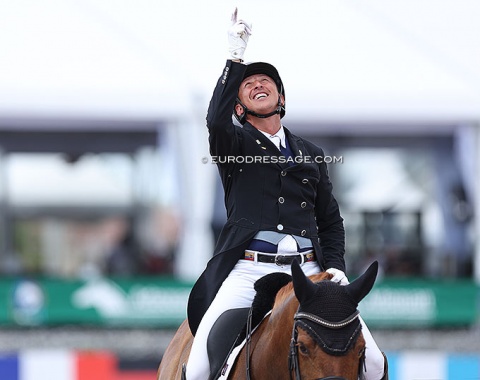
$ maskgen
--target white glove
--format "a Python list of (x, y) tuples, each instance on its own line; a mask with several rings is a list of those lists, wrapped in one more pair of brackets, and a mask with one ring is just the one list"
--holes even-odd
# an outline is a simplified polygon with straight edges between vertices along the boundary
[(243, 20), (237, 20), (237, 7), (231, 17), (232, 24), (228, 31), (229, 51), (232, 59), (238, 59), (243, 60), (244, 51), (245, 51), (249, 37), (251, 34), (251, 24), (249, 24)]
[(340, 270), (335, 268), (330, 268), (325, 271), (333, 275), (333, 278), (330, 280), (332, 281), (340, 284), (341, 285), (348, 285), (349, 283), (348, 279), (343, 271)]

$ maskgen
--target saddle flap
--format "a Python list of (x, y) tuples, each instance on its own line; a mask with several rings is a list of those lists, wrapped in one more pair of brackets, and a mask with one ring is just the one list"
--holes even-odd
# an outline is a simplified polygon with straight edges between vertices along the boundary
[(234, 345), (238, 336), (244, 327), (247, 319), (250, 308), (238, 308), (225, 311), (217, 320), (214, 324), (209, 334), (207, 342), (207, 350), (210, 366), (210, 375), (209, 379), (217, 379), (225, 361)]
[[(227, 310), (219, 317), (212, 327), (207, 340), (207, 350), (210, 366), (210, 380), (216, 380), (221, 374), (223, 367), (234, 348), (241, 344), (245, 338), (247, 333), (247, 321), (250, 308), (246, 307)], [(260, 324), (265, 315), (272, 309), (276, 295), (279, 289), (291, 281), (291, 276), (284, 273), (275, 272), (258, 279), (254, 285), (256, 292), (251, 308), (252, 314), (249, 328), (252, 330)]]

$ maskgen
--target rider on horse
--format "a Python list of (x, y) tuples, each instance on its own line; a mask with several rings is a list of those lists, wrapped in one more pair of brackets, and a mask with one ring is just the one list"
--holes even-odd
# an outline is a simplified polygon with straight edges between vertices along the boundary
[[(230, 57), (216, 86), (208, 109), (207, 122), (211, 155), (216, 158), (225, 193), (225, 203), (228, 218), (217, 243), (214, 255), (192, 290), (188, 305), (188, 320), (194, 339), (186, 369), (186, 380), (206, 380), (210, 374), (206, 347), (208, 335), (216, 320), (225, 310), (249, 307), (255, 295), (254, 284), (261, 277), (273, 272), (291, 273), (292, 260), (298, 260), (304, 273), (310, 275), (318, 273), (323, 269), (333, 274), (332, 281), (349, 284), (345, 273), (345, 233), (337, 202), (332, 193), (332, 187), (325, 162), (321, 159), (324, 155), (323, 150), (306, 140), (295, 135), (280, 123), (285, 113), (285, 89), (275, 66), (262, 62), (243, 64), (243, 56), (251, 31), (250, 24), (238, 19), (235, 9), (229, 33)], [(384, 356), (377, 346), (368, 329), (361, 319), (363, 333), (367, 346), (364, 374), (367, 380), (387, 379)], [(232, 109), (235, 117), (241, 126), (232, 123)]]

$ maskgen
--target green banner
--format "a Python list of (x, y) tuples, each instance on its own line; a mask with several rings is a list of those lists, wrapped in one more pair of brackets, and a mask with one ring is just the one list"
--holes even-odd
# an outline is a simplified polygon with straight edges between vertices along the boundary
[(362, 301), (359, 308), (362, 316), (369, 325), (375, 327), (411, 327), (434, 326), (461, 326), (476, 323), (479, 311), (478, 302), (479, 288), (471, 281), (439, 281), (415, 279), (404, 280), (387, 279), (374, 286), (371, 293)]
[(69, 281), (49, 279), (38, 280), (22, 279), (0, 279), (0, 296), (6, 306), (0, 309), (0, 324), (32, 325), (77, 324), (161, 327), (176, 327), (186, 318), (186, 305), (192, 284), (164, 278), (146, 278), (124, 279), (99, 278), (89, 281)]
[[(0, 326), (17, 325), (24, 326), (77, 324), (106, 326), (175, 328), (185, 319), (188, 296), (193, 284), (162, 277), (152, 277), (125, 279), (117, 279), (101, 277), (88, 281), (70, 281), (55, 279), (20, 279), (4, 278), (0, 279), (0, 297), (2, 304), (0, 311)], [(435, 281), (415, 279), (405, 280), (385, 279), (374, 286), (373, 290), (361, 303), (359, 308), (363, 317), (370, 327), (408, 327), (461, 326), (476, 323), (479, 312), (478, 302), (479, 288), (471, 281)]]

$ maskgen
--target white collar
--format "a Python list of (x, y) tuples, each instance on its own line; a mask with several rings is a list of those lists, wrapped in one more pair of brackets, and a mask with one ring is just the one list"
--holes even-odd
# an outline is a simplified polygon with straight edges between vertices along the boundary
[(285, 142), (286, 137), (283, 125), (281, 125), (280, 129), (273, 135), (270, 134), (266, 132), (260, 130), (263, 134), (271, 140), (280, 151), (280, 143), (283, 148), (286, 148), (286, 140)]

